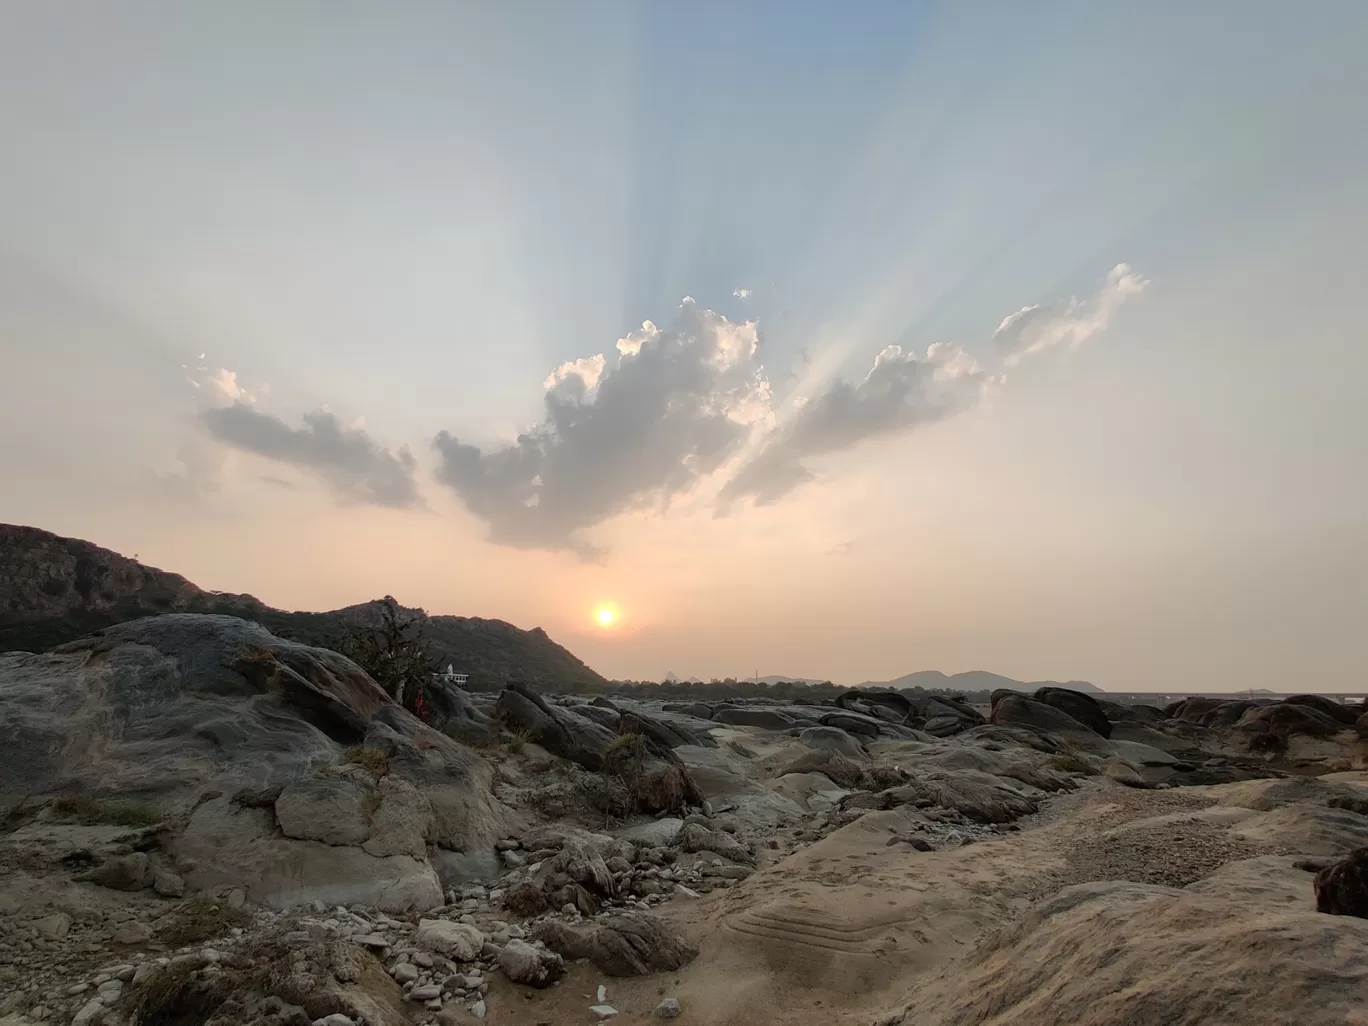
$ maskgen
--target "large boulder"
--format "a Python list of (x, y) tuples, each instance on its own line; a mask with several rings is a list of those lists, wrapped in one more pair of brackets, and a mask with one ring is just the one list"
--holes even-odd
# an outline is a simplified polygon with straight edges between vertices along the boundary
[(533, 742), (552, 753), (595, 771), (602, 768), (604, 756), (617, 736), (616, 730), (571, 710), (551, 706), (536, 692), (522, 684), (512, 683), (500, 692), (495, 706), (496, 716), (511, 732), (527, 735)]
[(685, 940), (663, 921), (649, 913), (633, 912), (610, 916), (601, 922), (578, 924), (553, 919), (540, 922), (533, 930), (533, 938), (569, 959), (586, 958), (602, 972), (611, 977), (630, 977), (677, 970), (690, 963), (697, 955), (698, 949)]
[(1043, 687), (1034, 692), (1034, 699), (1062, 711), (1104, 738), (1110, 737), (1112, 726), (1110, 721), (1100, 707), (1095, 699), (1083, 693), (1060, 687)]
[(1285, 737), (1296, 734), (1327, 738), (1347, 728), (1340, 720), (1310, 705), (1282, 702), (1271, 705), (1250, 708), (1245, 711), (1235, 725), (1239, 729), (1253, 733), (1265, 732)]
[(1314, 709), (1345, 726), (1353, 726), (1364, 711), (1361, 705), (1351, 705), (1314, 694), (1292, 695), (1283, 701), (1287, 704), (1300, 705)]
[[(520, 829), (520, 819), (492, 796), (492, 768), (474, 752), (403, 710), (352, 661), (337, 653), (280, 639), (254, 623), (225, 615), (169, 614), (117, 624), (44, 655), (0, 654), (0, 801), (16, 792), (36, 796), (59, 793), (151, 798), (168, 818), (159, 840), (173, 855), (195, 865), (183, 875), (189, 891), (218, 886), (242, 887), (252, 900), (281, 905), (313, 900), (381, 905), (395, 911), (429, 908), (441, 903), (441, 887), (424, 851), (428, 842), (454, 850), (475, 850)], [(234, 803), (241, 793), (268, 796), (256, 802)], [(373, 854), (363, 848), (378, 833), (383, 838)]]
[(783, 730), (794, 726), (798, 721), (787, 713), (777, 710), (760, 707), (723, 705), (714, 708), (712, 718), (714, 722), (727, 725), (747, 726), (773, 730)]
[(868, 760), (869, 754), (863, 744), (851, 734), (838, 727), (824, 726), (803, 728), (798, 735), (800, 741), (810, 748), (835, 752), (849, 759), (857, 761)]
[(1317, 910), (1323, 913), (1368, 919), (1368, 847), (1359, 847), (1332, 864), (1321, 869), (1314, 878), (1314, 890)]
[(289, 838), (318, 841), (330, 845), (362, 845), (370, 835), (372, 811), (376, 802), (375, 789), (353, 779), (338, 777), (327, 777), (319, 779), (294, 781), (285, 786), (274, 805), (276, 819), (282, 833)]
[(879, 795), (881, 808), (893, 808), (901, 805), (950, 808), (973, 820), (988, 823), (1006, 823), (1037, 811), (1038, 800), (1000, 778), (977, 770), (937, 771), (918, 776), (907, 783), (887, 790)]
[(1111, 752), (1106, 742), (1097, 732), (1056, 707), (1018, 694), (1001, 698), (992, 709), (991, 722), (996, 725), (1021, 727), (1040, 733), (1051, 734), (1084, 748)]

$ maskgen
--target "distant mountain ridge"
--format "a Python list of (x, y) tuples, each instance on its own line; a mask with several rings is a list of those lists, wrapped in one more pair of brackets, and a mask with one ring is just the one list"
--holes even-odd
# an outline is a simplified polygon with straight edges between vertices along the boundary
[[(115, 623), (167, 612), (223, 613), (256, 621), (278, 636), (333, 649), (340, 647), (350, 625), (378, 620), (379, 600), (325, 612), (293, 612), (276, 609), (249, 595), (204, 591), (180, 575), (154, 568), (84, 540), (67, 538), (33, 527), (0, 524), (0, 651), (43, 651)], [(407, 612), (426, 616), (426, 634), (438, 663), (468, 674), (472, 687), (494, 688), (514, 679), (529, 684), (563, 687), (606, 684), (605, 679), (539, 629), (523, 630), (505, 621), (448, 615), (429, 616), (411, 608)]]
[(1032, 692), (1041, 687), (1061, 687), (1091, 694), (1106, 694), (1103, 690), (1086, 681), (1042, 681), (1024, 682), (986, 671), (977, 670), (948, 675), (940, 671), (926, 670), (912, 673), (886, 681), (867, 681), (857, 686), (861, 688), (882, 688), (897, 689), (919, 687), (928, 690), (991, 691), (997, 689), (1007, 689), (1028, 692)]

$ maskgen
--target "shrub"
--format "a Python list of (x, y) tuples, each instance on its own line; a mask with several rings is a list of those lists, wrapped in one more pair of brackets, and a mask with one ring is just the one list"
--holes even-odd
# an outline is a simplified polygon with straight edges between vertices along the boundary
[(250, 924), (252, 917), (244, 910), (230, 908), (226, 902), (202, 897), (197, 897), (183, 903), (161, 920), (157, 930), (158, 939), (172, 946), (179, 946), (197, 943), (216, 937), (235, 927), (243, 927)]
[(364, 767), (377, 777), (385, 776), (390, 770), (389, 755), (381, 749), (371, 746), (360, 745), (349, 747), (344, 753), (344, 760)]
[(51, 802), (51, 808), (57, 817), (87, 825), (110, 824), (135, 827), (157, 825), (164, 817), (162, 810), (153, 803), (137, 799), (116, 799), (102, 800), (87, 796), (62, 796)]

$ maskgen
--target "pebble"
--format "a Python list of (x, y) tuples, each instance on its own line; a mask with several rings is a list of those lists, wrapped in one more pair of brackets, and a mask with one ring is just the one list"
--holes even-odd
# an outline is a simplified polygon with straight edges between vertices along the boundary
[(680, 1015), (681, 1009), (678, 1000), (672, 997), (665, 997), (655, 1009), (653, 1013), (655, 1017), (662, 1018), (674, 1018)]
[(618, 1010), (613, 1006), (605, 1004), (598, 1004), (591, 1006), (589, 1010), (601, 1019), (605, 1019), (618, 1014)]
[(118, 1000), (122, 993), (124, 985), (121, 981), (115, 980), (111, 980), (99, 985), (97, 989), (97, 995), (107, 1004), (113, 1004)]
[(476, 1018), (483, 1019), (486, 1013), (486, 1002), (483, 1000), (479, 1000), (472, 1005), (469, 1010)]
[(431, 984), (429, 985), (414, 987), (410, 992), (408, 996), (410, 1000), (419, 1001), (428, 1001), (433, 999), (440, 998), (441, 990), (439, 985)]
[(392, 974), (394, 979), (401, 984), (417, 981), (420, 975), (417, 966), (406, 962), (402, 962), (393, 967)]
[(355, 1026), (354, 1021), (348, 1016), (342, 1013), (333, 1013), (313, 1021), (312, 1026)]

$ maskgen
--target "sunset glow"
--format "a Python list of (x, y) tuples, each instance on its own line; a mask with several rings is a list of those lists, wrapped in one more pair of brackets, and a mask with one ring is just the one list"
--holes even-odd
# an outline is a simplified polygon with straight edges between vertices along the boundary
[(594, 620), (601, 628), (609, 628), (613, 626), (618, 619), (618, 611), (613, 607), (608, 605), (604, 605), (597, 608), (594, 612)]

